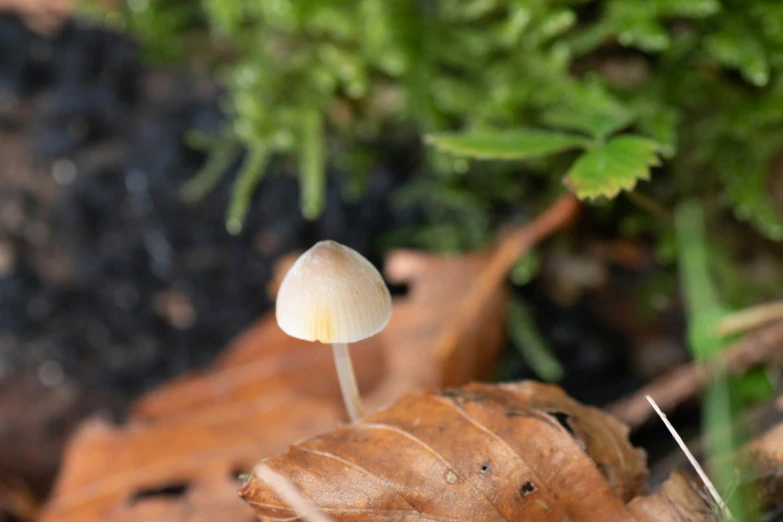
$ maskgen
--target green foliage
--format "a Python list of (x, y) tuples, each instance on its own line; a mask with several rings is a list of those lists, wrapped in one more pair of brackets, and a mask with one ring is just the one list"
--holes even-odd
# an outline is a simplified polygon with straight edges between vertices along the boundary
[[(490, 228), (489, 211), (508, 191), (530, 195), (530, 188), (548, 179), (547, 195), (562, 189), (562, 178), (581, 198), (612, 197), (650, 176), (650, 167), (665, 159), (644, 187), (647, 197), (670, 209), (684, 196), (719, 202), (768, 238), (783, 239), (783, 220), (769, 201), (766, 187), (770, 161), (783, 139), (783, 3), (771, 0), (212, 0), (131, 0), (119, 13), (125, 25), (139, 34), (148, 52), (159, 58), (178, 57), (199, 31), (210, 31), (214, 64), (223, 56), (233, 57), (220, 71), (228, 88), (224, 105), (231, 118), (224, 138), (251, 151), (263, 148), (270, 157), (282, 155), (299, 162), (303, 212), (312, 219), (322, 209), (325, 163), (348, 165), (346, 158), (361, 157), (363, 143), (382, 143), (392, 132), (413, 142), (427, 135), (434, 149), (413, 183), (437, 194), (430, 199), (409, 197), (428, 207), (430, 238), (443, 231), (450, 237), (433, 248), (476, 246), (478, 231)], [(475, 202), (460, 189), (482, 181), (461, 181), (497, 173), (520, 190), (487, 190)], [(228, 162), (224, 144), (214, 150), (221, 159), (209, 163), (201, 180), (190, 185), (188, 193), (195, 198), (213, 186), (217, 167)], [(501, 168), (485, 168), (451, 156), (524, 160)], [(237, 198), (255, 186), (257, 163), (242, 170), (253, 179), (237, 182)], [(243, 204), (235, 204), (231, 219), (242, 219)], [(367, 163), (349, 175), (362, 180)], [(259, 153), (250, 152), (244, 161), (257, 160)], [(199, 63), (210, 62), (200, 50)], [(506, 175), (513, 168), (524, 176)], [(709, 208), (718, 215), (723, 207)]]
[[(631, 190), (639, 179), (649, 179), (649, 167), (656, 166), (660, 163), (656, 152), (660, 147), (656, 141), (641, 136), (625, 135), (593, 143), (581, 136), (541, 130), (514, 130), (496, 133), (434, 134), (428, 136), (428, 142), (439, 149), (456, 155), (482, 159), (518, 160), (555, 153), (577, 147), (589, 149), (580, 155), (565, 175), (565, 183), (579, 198), (592, 199), (602, 196), (612, 198), (622, 190)], [(562, 111), (557, 113), (557, 121), (561, 124), (574, 127), (598, 135), (610, 132), (614, 125), (601, 120), (589, 121), (576, 114)]]
[(103, 21), (109, 26), (130, 31), (140, 40), (145, 57), (155, 62), (163, 62), (183, 58), (187, 52), (192, 49), (192, 38), (199, 28), (204, 27), (203, 12), (199, 3), (191, 0), (129, 0), (116, 3), (117, 9), (105, 15), (106, 4), (113, 5), (103, 0), (77, 0), (76, 5), (82, 15)]
[(219, 142), (211, 143), (208, 145), (211, 150), (211, 154), (207, 162), (196, 177), (193, 178), (183, 187), (182, 192), (184, 199), (192, 201), (200, 199), (214, 189), (221, 179), (224, 174), (238, 158), (241, 153), (241, 149), (238, 143), (232, 140), (220, 140)]
[(633, 120), (631, 114), (617, 107), (606, 108), (605, 110), (597, 110), (593, 107), (584, 107), (572, 109), (564, 107), (555, 107), (541, 114), (543, 123), (553, 127), (573, 130), (582, 132), (596, 139), (604, 139), (614, 132), (627, 125)]
[(611, 139), (580, 156), (568, 171), (565, 181), (568, 187), (580, 198), (593, 199), (601, 196), (612, 198), (622, 190), (631, 190), (639, 179), (649, 179), (649, 167), (658, 165), (658, 158), (656, 152), (659, 146), (655, 141), (643, 137), (631, 135), (623, 135)]
[(516, 160), (555, 153), (577, 147), (585, 147), (589, 141), (580, 136), (541, 130), (515, 130), (497, 133), (488, 132), (480, 133), (452, 134), (433, 134), (428, 136), (427, 141), (436, 148), (456, 155), (484, 159), (493, 159)]
[(249, 151), (236, 180), (234, 186), (231, 204), (228, 211), (227, 228), (230, 233), (237, 234), (241, 231), (245, 217), (248, 211), (252, 194), (264, 173), (269, 157), (269, 150), (263, 145), (257, 144)]
[[(746, 435), (734, 421), (738, 416), (736, 410), (737, 381), (730, 380), (723, 374), (720, 355), (725, 346), (724, 341), (718, 336), (717, 324), (727, 311), (718, 298), (711, 279), (703, 211), (700, 205), (692, 200), (679, 205), (676, 212), (676, 224), (679, 266), (687, 310), (689, 346), (695, 359), (715, 369), (716, 377), (708, 384), (704, 399), (703, 430), (709, 443), (708, 453), (716, 485), (723, 493), (735, 521), (749, 521), (759, 520), (757, 507), (746, 494), (725, 495), (735, 484), (737, 473), (743, 466), (736, 460), (736, 452)], [(758, 384), (760, 375), (748, 375), (740, 380), (746, 381), (745, 387)]]

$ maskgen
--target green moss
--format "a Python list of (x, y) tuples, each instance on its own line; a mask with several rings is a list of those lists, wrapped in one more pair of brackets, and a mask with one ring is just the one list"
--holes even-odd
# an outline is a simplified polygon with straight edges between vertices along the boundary
[[(197, 39), (201, 64), (210, 49), (216, 62), (228, 53), (233, 59), (219, 70), (228, 88), (224, 106), (232, 119), (222, 140), (298, 160), (303, 178), (303, 211), (311, 219), (319, 214), (323, 197), (323, 160), (345, 166), (362, 155), (360, 143), (382, 143), (390, 129), (415, 141), (428, 134), (465, 132), (469, 135), (498, 136), (515, 129), (572, 131), (601, 143), (614, 134), (641, 134), (655, 143), (664, 165), (635, 188), (668, 209), (687, 196), (721, 203), (707, 207), (713, 216), (725, 210), (769, 239), (783, 239), (783, 221), (769, 202), (765, 188), (770, 160), (783, 136), (783, 3), (767, 0), (554, 0), (190, 0), (135, 0), (111, 17), (139, 35), (147, 54), (158, 61), (183, 56)], [(429, 230), (452, 230), (441, 248), (474, 246), (488, 219), (479, 217), (503, 196), (496, 191), (484, 191), (476, 202), (455, 186), (454, 177), (469, 179), (515, 169), (529, 175), (502, 177), (523, 192), (548, 179), (547, 195), (562, 189), (563, 176), (578, 155), (530, 160), (509, 167), (477, 168), (476, 164), (445, 159), (442, 152), (432, 151), (420, 174), (426, 187), (439, 193), (432, 201)], [(590, 171), (590, 194), (612, 195), (649, 176), (650, 154), (629, 165), (622, 182), (598, 168)], [(336, 139), (341, 147), (323, 147), (325, 136)], [(350, 174), (361, 180), (366, 173), (358, 169)], [(254, 182), (238, 183), (251, 191)], [(461, 230), (464, 220), (476, 225)], [(435, 236), (421, 229), (419, 237)], [(465, 187), (477, 182), (456, 182)], [(233, 211), (232, 220), (243, 218)]]

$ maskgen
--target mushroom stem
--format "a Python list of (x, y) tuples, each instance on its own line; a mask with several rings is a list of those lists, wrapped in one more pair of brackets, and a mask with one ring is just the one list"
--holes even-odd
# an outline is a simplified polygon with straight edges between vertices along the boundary
[(332, 345), (334, 358), (340, 386), (345, 405), (351, 422), (355, 422), (363, 417), (363, 408), (353, 367), (347, 343), (334, 343)]

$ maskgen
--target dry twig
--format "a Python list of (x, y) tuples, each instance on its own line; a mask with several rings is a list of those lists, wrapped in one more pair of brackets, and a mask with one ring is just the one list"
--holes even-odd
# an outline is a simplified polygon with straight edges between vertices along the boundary
[(783, 302), (775, 301), (776, 302), (766, 303), (733, 313), (729, 314), (720, 321), (718, 325), (718, 334), (723, 337), (735, 334), (742, 333), (755, 329), (775, 321), (783, 320)]
[[(663, 411), (671, 411), (680, 404), (696, 396), (704, 387), (711, 377), (711, 370), (699, 363), (691, 362), (675, 369), (652, 382), (632, 395), (614, 403), (608, 407), (608, 411), (634, 429), (648, 422), (652, 416), (645, 397), (649, 395), (654, 396)], [(724, 368), (728, 374), (741, 374), (754, 367), (764, 364), (780, 364), (783, 360), (783, 320), (746, 335), (743, 339), (732, 344), (721, 355), (723, 364), (714, 366)]]

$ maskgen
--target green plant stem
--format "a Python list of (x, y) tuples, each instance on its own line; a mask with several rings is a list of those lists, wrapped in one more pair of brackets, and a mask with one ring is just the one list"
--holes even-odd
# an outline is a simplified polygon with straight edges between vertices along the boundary
[(201, 199), (214, 189), (230, 167), (236, 160), (241, 152), (241, 148), (238, 142), (230, 141), (224, 141), (215, 147), (212, 151), (207, 161), (200, 171), (183, 186), (182, 191), (183, 198), (187, 201), (194, 202)]
[[(715, 314), (723, 311), (717, 298), (709, 274), (709, 268), (704, 220), (700, 204), (694, 201), (690, 201), (680, 204), (676, 210), (675, 221), (677, 236), (677, 246), (679, 257), (679, 270), (686, 302), (686, 310), (689, 321), (689, 325), (692, 329), (692, 321), (704, 318), (713, 319)], [(716, 334), (711, 336), (704, 332), (695, 332), (701, 335), (690, 345), (693, 349), (695, 344), (711, 348), (706, 352), (698, 350), (693, 354), (698, 357), (712, 354), (720, 349), (720, 342)]]
[(228, 211), (226, 227), (230, 234), (235, 235), (241, 233), (245, 217), (249, 209), (250, 201), (255, 190), (262, 177), (269, 158), (269, 153), (266, 147), (258, 145), (249, 150), (246, 158), (235, 182), (230, 206)]
[(323, 122), (319, 110), (312, 109), (305, 112), (303, 117), (301, 157), (301, 189), (302, 199), (301, 203), (303, 215), (307, 219), (312, 220), (318, 217), (322, 211), (324, 203), (324, 196), (326, 189), (324, 143)]
[[(678, 205), (675, 214), (679, 268), (687, 310), (689, 346), (695, 359), (713, 367), (711, 375), (715, 375), (705, 390), (703, 417), (703, 430), (708, 443), (708, 455), (714, 480), (719, 490), (724, 493), (730, 489), (735, 480), (736, 461), (732, 457), (739, 443), (739, 437), (732, 425), (732, 401), (730, 385), (718, 356), (725, 344), (718, 334), (717, 325), (726, 312), (718, 299), (709, 274), (708, 250), (703, 212), (700, 204), (694, 200)], [(738, 520), (755, 520), (752, 509), (740, 494), (726, 500), (731, 514)]]

